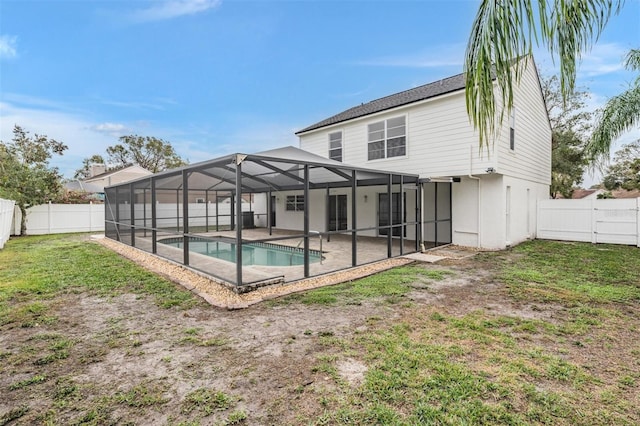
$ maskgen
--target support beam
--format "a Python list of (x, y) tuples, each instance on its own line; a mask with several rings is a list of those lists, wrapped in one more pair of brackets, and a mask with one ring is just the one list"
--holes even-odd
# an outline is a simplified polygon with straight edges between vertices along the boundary
[(115, 190), (115, 208), (116, 206), (115, 213), (116, 231), (117, 241), (121, 242), (120, 227), (120, 208), (118, 190), (121, 187), (116, 185)]
[[(349, 181), (352, 179), (352, 176), (338, 169), (331, 167), (326, 167), (327, 170), (331, 171), (331, 172), (340, 176), (346, 180)], [(355, 173), (355, 171), (352, 171), (352, 173)]]
[(400, 252), (399, 250), (400, 255), (404, 255), (404, 242), (405, 222), (406, 222), (405, 217), (405, 200), (403, 188), (403, 175), (400, 175), (399, 191), (400, 193), (400, 220), (401, 224), (400, 233)]
[(294, 174), (282, 169), (280, 169), (264, 161), (255, 159), (252, 159), (253, 162), (274, 171), (302, 183), (304, 183), (305, 180)]
[(130, 213), (130, 222), (131, 242), (131, 246), (135, 246), (135, 224), (134, 220), (135, 212), (134, 188), (133, 183), (129, 183), (129, 191)]
[(356, 172), (355, 169), (352, 173), (351, 183), (352, 203), (352, 216), (351, 220), (352, 238), (352, 266), (356, 267), (357, 263), (357, 218), (357, 179)]
[[(327, 232), (330, 232), (330, 213), (331, 215), (330, 206), (330, 188), (328, 184), (327, 183), (326, 190), (326, 228)], [(327, 242), (330, 242), (331, 236), (331, 234), (327, 234)]]
[(267, 218), (269, 235), (271, 236), (272, 234), (272, 219), (273, 215), (272, 196), (272, 191), (270, 190), (268, 191), (267, 202)]
[(216, 205), (215, 209), (216, 215), (216, 222), (215, 220), (216, 226), (216, 231), (219, 231), (219, 214), (218, 195), (218, 191), (215, 191), (215, 199)]
[[(245, 178), (259, 182), (267, 187), (271, 187), (277, 190), (280, 190), (280, 187), (266, 180), (247, 173), (246, 172), (242, 172), (242, 176)], [(228, 166), (221, 166), (222, 169), (232, 172), (234, 171), (234, 169)]]
[(309, 225), (309, 166), (305, 164), (304, 169), (304, 277), (306, 278), (310, 276), (309, 269), (309, 234), (310, 230)]
[(208, 190), (205, 190), (205, 232), (208, 232), (209, 230), (209, 205), (208, 194)]
[(393, 174), (389, 174), (388, 177), (387, 187), (388, 199), (388, 222), (389, 227), (387, 230), (387, 257), (390, 258), (392, 257), (392, 235), (393, 231), (392, 224), (392, 218), (393, 220), (392, 212), (393, 202), (392, 204), (393, 196), (392, 190), (393, 180)]
[(151, 188), (151, 218), (152, 224), (151, 222), (152, 232), (152, 253), (155, 254), (157, 253), (157, 210), (156, 206), (157, 202), (156, 189), (156, 179), (152, 177), (150, 178)]
[(235, 210), (236, 220), (236, 285), (242, 285), (242, 235), (242, 163), (240, 157), (236, 156), (236, 191), (235, 198), (236, 206)]
[(189, 232), (189, 195), (188, 182), (189, 174), (187, 170), (182, 170), (182, 176), (183, 182), (182, 187), (183, 195), (182, 199), (183, 211), (183, 265), (189, 265), (189, 238), (187, 235)]

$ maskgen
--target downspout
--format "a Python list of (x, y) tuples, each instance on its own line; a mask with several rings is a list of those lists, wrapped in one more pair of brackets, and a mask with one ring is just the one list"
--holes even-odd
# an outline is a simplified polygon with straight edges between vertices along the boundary
[(420, 201), (422, 205), (420, 207), (420, 251), (423, 252), (425, 251), (424, 240), (424, 183), (419, 183), (420, 187)]
[(472, 176), (472, 162), (474, 145), (472, 143), (470, 146), (469, 169), (468, 178), (475, 180), (477, 180), (478, 184), (478, 198), (477, 231), (477, 247), (480, 248), (481, 246), (481, 224), (482, 224), (481, 220), (482, 216), (481, 211), (482, 204), (481, 203), (481, 189), (482, 187), (481, 182), (481, 178), (476, 176)]

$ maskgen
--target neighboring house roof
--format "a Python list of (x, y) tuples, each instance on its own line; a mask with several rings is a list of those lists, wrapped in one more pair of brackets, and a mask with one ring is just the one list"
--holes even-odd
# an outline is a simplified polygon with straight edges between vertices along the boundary
[(575, 189), (572, 194), (571, 198), (574, 199), (582, 199), (590, 196), (590, 195), (602, 192), (602, 190), (590, 189)]
[(616, 198), (621, 198), (625, 199), (630, 198), (639, 198), (640, 196), (640, 190), (637, 189), (629, 191), (624, 189), (618, 189), (611, 192), (615, 199)]
[(449, 93), (461, 90), (465, 88), (465, 78), (464, 74), (459, 74), (444, 79), (378, 99), (360, 105), (346, 110), (338, 114), (321, 121), (296, 132), (297, 135), (313, 130), (386, 110), (424, 100)]
[(86, 182), (90, 182), (104, 179), (111, 176), (124, 172), (129, 172), (135, 170), (139, 171), (141, 175), (142, 174), (152, 174), (152, 172), (140, 166), (136, 165), (133, 165), (125, 167), (119, 169), (113, 170), (108, 171), (91, 177), (84, 180)]
[(104, 192), (104, 188), (101, 186), (96, 184), (90, 183), (78, 179), (64, 183), (64, 187), (68, 190), (85, 192), (90, 193), (100, 193)]

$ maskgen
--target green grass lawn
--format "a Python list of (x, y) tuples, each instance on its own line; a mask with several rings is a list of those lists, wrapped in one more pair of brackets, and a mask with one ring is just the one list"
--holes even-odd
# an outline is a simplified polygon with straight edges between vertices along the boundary
[[(39, 423), (109, 424), (120, 421), (142, 422), (155, 412), (172, 412), (165, 424), (261, 424), (252, 410), (256, 407), (274, 416), (277, 424), (356, 425), (529, 425), (640, 425), (640, 249), (634, 247), (541, 241), (527, 242), (507, 251), (481, 254), (469, 260), (441, 265), (413, 265), (397, 268), (356, 281), (284, 297), (237, 313), (216, 311), (217, 318), (235, 315), (267, 332), (273, 316), (289, 315), (294, 324), (298, 315), (330, 316), (345, 315), (352, 309), (368, 310), (370, 316), (345, 318), (346, 328), (313, 331), (301, 328), (296, 335), (274, 336), (266, 343), (289, 345), (291, 352), (263, 360), (239, 346), (209, 316), (212, 309), (188, 292), (79, 235), (12, 238), (0, 253), (0, 330), (7, 341), (25, 342), (18, 349), (0, 350), (0, 371), (6, 384), (0, 391), (18, 401), (0, 415), (0, 425)], [(122, 294), (136, 294), (146, 310), (177, 313), (168, 325), (137, 323), (133, 317), (107, 317), (95, 336), (68, 336), (62, 321), (67, 303), (94, 295), (118, 303)], [(90, 365), (99, 365), (112, 350), (134, 363), (145, 358), (144, 348), (152, 348), (172, 378), (150, 376), (116, 390), (92, 387), (78, 379)], [(274, 386), (249, 406), (242, 400), (257, 382), (251, 375), (263, 367), (272, 381), (300, 377), (302, 385)], [(346, 361), (366, 367), (360, 382), (349, 382), (340, 370)], [(177, 356), (183, 352), (210, 354), (207, 362), (183, 361)], [(192, 389), (177, 400), (176, 389)], [(212, 422), (216, 413), (224, 413), (224, 421)], [(278, 358), (287, 368), (270, 367)], [(243, 364), (242, 374), (232, 368), (238, 363)], [(277, 422), (286, 414), (289, 421)]]
[(193, 295), (180, 289), (173, 284), (125, 260), (114, 252), (103, 247), (86, 241), (87, 236), (75, 234), (24, 237), (11, 239), (0, 253), (0, 325), (12, 322), (18, 322), (25, 327), (34, 322), (56, 320), (48, 316), (46, 301), (54, 297), (61, 292), (88, 291), (105, 296), (116, 296), (126, 292), (151, 295), (158, 305), (167, 308), (174, 306), (188, 307), (197, 302)]

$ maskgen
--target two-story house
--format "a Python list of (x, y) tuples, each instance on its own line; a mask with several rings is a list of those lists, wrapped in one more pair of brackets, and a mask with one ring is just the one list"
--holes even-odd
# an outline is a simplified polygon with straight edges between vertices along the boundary
[[(422, 211), (422, 239), (426, 247), (448, 243), (492, 249), (501, 249), (535, 237), (537, 201), (548, 198), (551, 175), (551, 129), (536, 67), (532, 58), (523, 58), (526, 68), (519, 83), (514, 89), (514, 107), (487, 148), (480, 150), (478, 134), (468, 118), (465, 102), (465, 76), (460, 74), (353, 107), (298, 131), (300, 149), (331, 159), (360, 167), (420, 175), (421, 195)], [(368, 208), (368, 214), (378, 218), (386, 216), (387, 195), (383, 187), (371, 196), (376, 200)], [(347, 222), (348, 194), (344, 193), (344, 209), (336, 209), (337, 221)], [(413, 208), (405, 205), (403, 210), (411, 212)]]

